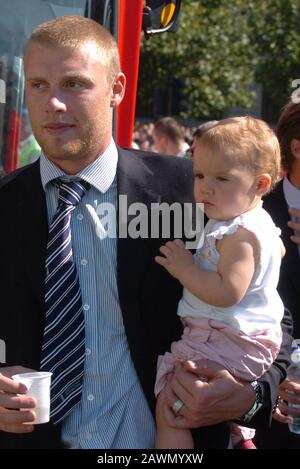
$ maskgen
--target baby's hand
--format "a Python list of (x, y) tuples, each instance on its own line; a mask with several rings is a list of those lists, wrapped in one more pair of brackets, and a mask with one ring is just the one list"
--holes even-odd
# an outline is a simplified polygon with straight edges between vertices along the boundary
[(194, 264), (194, 259), (192, 254), (185, 248), (185, 244), (181, 240), (177, 240), (173, 241), (170, 241), (160, 248), (160, 252), (165, 256), (156, 256), (155, 259), (156, 262), (164, 267), (171, 275), (179, 280), (185, 270)]

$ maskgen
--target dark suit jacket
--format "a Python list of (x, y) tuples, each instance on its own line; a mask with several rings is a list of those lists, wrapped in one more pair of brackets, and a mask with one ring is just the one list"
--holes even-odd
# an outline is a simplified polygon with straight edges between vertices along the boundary
[[(293, 319), (293, 337), (300, 339), (300, 260), (297, 245), (290, 240), (290, 236), (294, 234), (292, 229), (288, 227), (287, 223), (290, 219), (288, 208), (283, 191), (283, 180), (281, 180), (273, 191), (265, 197), (263, 206), (272, 217), (274, 222), (281, 230), (281, 235), (286, 249), (286, 253), (282, 261), (278, 289), (280, 295), (285, 305), (291, 312)], [(300, 435), (295, 435), (290, 432), (287, 425), (274, 421), (272, 424), (271, 431), (261, 431), (257, 432), (257, 442), (260, 447), (269, 448), (300, 448)]]
[(290, 219), (288, 208), (283, 191), (283, 181), (280, 181), (273, 192), (270, 193), (264, 200), (264, 207), (272, 217), (274, 222), (281, 230), (281, 235), (286, 249), (286, 253), (282, 261), (278, 290), (285, 305), (291, 312), (293, 317), (293, 336), (300, 339), (300, 259), (297, 246), (289, 237), (294, 234), (292, 229), (288, 227), (287, 223)]
[[(47, 235), (47, 213), (45, 197), (40, 178), (39, 161), (14, 173), (1, 182), (0, 193), (0, 212), (2, 220), (0, 234), (0, 264), (1, 312), (0, 337), (5, 340), (7, 347), (7, 366), (16, 365), (39, 369), (45, 312), (44, 297), (44, 270)], [(118, 238), (118, 290), (125, 328), (132, 357), (139, 378), (150, 406), (154, 411), (155, 403), (153, 390), (155, 380), (157, 356), (169, 350), (171, 342), (181, 336), (181, 324), (175, 312), (183, 289), (166, 271), (154, 262), (159, 246), (167, 240)], [(129, 204), (140, 201), (148, 206), (153, 202), (192, 202), (193, 179), (191, 163), (187, 160), (119, 149), (119, 160), (117, 173), (119, 194), (127, 194)], [(0, 448), (50, 448), (61, 447), (59, 426), (55, 428), (51, 423), (37, 426), (31, 435), (20, 435), (0, 433)], [(202, 447), (227, 448), (228, 431), (226, 423), (199, 430), (198, 437)], [(275, 395), (280, 373), (274, 366), (267, 379)]]

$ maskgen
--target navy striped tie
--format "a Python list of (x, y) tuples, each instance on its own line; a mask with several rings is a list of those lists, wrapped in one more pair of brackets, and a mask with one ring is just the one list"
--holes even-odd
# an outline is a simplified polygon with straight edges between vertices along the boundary
[(71, 213), (91, 185), (83, 181), (64, 182), (56, 180), (59, 188), (58, 207), (49, 229), (49, 235), (47, 247), (46, 268), (45, 293), (46, 314), (41, 363), (41, 370), (53, 372), (51, 387), (51, 421), (56, 424), (69, 414), (75, 405), (80, 402), (84, 369), (85, 347), (85, 328), (81, 294), (78, 276), (75, 263), (73, 259), (70, 223)]

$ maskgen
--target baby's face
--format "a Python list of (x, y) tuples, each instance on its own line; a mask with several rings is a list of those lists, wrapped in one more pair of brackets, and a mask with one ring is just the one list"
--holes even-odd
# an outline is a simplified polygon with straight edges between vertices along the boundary
[(205, 146), (199, 140), (194, 152), (194, 193), (196, 202), (204, 204), (204, 211), (209, 218), (224, 220), (234, 218), (249, 210), (255, 206), (260, 199), (257, 193), (257, 179), (252, 171), (245, 167), (237, 165), (237, 161), (234, 155), (217, 153), (213, 152), (209, 147)]

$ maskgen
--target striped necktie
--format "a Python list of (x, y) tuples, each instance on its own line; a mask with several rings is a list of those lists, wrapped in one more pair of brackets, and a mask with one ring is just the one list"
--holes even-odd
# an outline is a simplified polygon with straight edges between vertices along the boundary
[(41, 362), (41, 370), (53, 372), (51, 387), (51, 421), (56, 424), (69, 414), (75, 405), (79, 403), (81, 398), (85, 352), (85, 328), (81, 294), (78, 276), (72, 252), (71, 232), (70, 225), (71, 213), (89, 188), (89, 184), (84, 181), (63, 182), (57, 179), (55, 183), (59, 188), (58, 206), (49, 229), (46, 260), (45, 299), (46, 313)]

